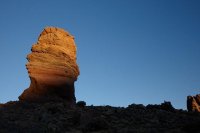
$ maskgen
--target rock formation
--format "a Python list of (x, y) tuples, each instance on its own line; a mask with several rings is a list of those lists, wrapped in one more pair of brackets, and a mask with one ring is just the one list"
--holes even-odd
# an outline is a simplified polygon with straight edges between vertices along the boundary
[(75, 103), (74, 86), (74, 82), (76, 81), (79, 74), (79, 68), (76, 62), (76, 46), (74, 41), (74, 37), (67, 32), (60, 28), (48, 27), (43, 30), (38, 39), (37, 43), (32, 46), (31, 53), (27, 55), (28, 62), (26, 65), (31, 82), (30, 87), (23, 92), (19, 98), (19, 100), (23, 101), (36, 102), (51, 101), (60, 100), (64, 100)]
[(190, 111), (195, 112), (200, 112), (200, 94), (199, 94), (195, 96), (188, 96), (187, 99), (187, 107), (188, 111), (192, 112)]

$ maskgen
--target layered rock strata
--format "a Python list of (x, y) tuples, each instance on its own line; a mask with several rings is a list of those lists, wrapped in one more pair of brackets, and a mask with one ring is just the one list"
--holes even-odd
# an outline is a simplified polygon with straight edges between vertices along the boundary
[(48, 27), (43, 30), (38, 39), (37, 43), (32, 46), (31, 53), (27, 55), (28, 62), (26, 65), (31, 82), (30, 87), (27, 89), (19, 96), (19, 100), (24, 101), (36, 102), (51, 101), (59, 100), (63, 99), (70, 102), (75, 102), (74, 87), (74, 82), (76, 81), (79, 74), (79, 68), (76, 62), (76, 46), (74, 41), (74, 37), (67, 32), (60, 28), (52, 27)]
[(187, 108), (190, 113), (191, 111), (194, 112), (200, 112), (200, 94), (199, 94), (195, 96), (188, 96), (187, 99)]

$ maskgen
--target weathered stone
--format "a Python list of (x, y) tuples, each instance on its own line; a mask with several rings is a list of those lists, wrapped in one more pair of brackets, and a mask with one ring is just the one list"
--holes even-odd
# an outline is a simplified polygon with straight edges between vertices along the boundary
[(188, 96), (187, 99), (187, 107), (188, 111), (192, 112), (190, 111), (195, 112), (200, 112), (200, 94), (199, 94), (195, 96)]
[(31, 82), (30, 87), (23, 92), (19, 98), (22, 101), (39, 102), (55, 100), (66, 100), (75, 103), (74, 86), (74, 82), (76, 81), (79, 74), (79, 69), (76, 63), (76, 46), (74, 41), (74, 37), (67, 32), (60, 28), (48, 27), (43, 30), (38, 39), (37, 43), (32, 46), (31, 53), (27, 57), (28, 62), (26, 65), (29, 75)]

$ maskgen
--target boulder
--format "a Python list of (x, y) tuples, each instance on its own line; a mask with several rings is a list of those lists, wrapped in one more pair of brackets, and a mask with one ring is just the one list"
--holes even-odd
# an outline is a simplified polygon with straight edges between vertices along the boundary
[(187, 96), (187, 108), (189, 112), (200, 112), (200, 94), (199, 94), (195, 96)]
[(50, 101), (65, 100), (69, 102), (75, 103), (76, 99), (74, 93), (74, 82), (76, 81), (79, 74), (79, 68), (76, 62), (76, 46), (74, 41), (74, 37), (71, 34), (60, 28), (52, 27), (46, 27), (39, 36), (37, 43), (32, 46), (31, 51), (33, 51), (29, 54), (27, 56), (28, 63), (26, 65), (31, 82), (29, 88), (24, 91), (19, 97), (19, 101), (39, 102)]

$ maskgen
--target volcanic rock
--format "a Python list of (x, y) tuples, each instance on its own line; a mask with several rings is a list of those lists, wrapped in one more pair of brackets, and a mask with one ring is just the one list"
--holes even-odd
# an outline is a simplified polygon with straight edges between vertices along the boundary
[(26, 65), (31, 82), (30, 87), (23, 92), (19, 97), (19, 101), (39, 102), (48, 101), (65, 100), (74, 103), (76, 101), (74, 93), (74, 82), (76, 81), (79, 74), (79, 68), (76, 62), (76, 47), (73, 36), (67, 32), (60, 28), (52, 27), (46, 27), (42, 32), (39, 37), (37, 43), (32, 46), (31, 53), (27, 55), (28, 62)]
[[(152, 108), (148, 108), (141, 104), (140, 105), (134, 104), (128, 106), (130, 107), (113, 107), (108, 105), (106, 106), (86, 106), (82, 108), (76, 106), (72, 106), (66, 102), (52, 101), (40, 103), (32, 102), (16, 101), (12, 101), (14, 102), (9, 102), (0, 106), (0, 133), (199, 133), (200, 129), (200, 113), (192, 112), (188, 112), (184, 110), (180, 110), (174, 109), (173, 113), (172, 111), (164, 110), (155, 106)], [(163, 104), (159, 104), (160, 106)]]
[(187, 99), (187, 107), (188, 111), (196, 112), (200, 112), (200, 94), (199, 94), (195, 96), (188, 96)]

